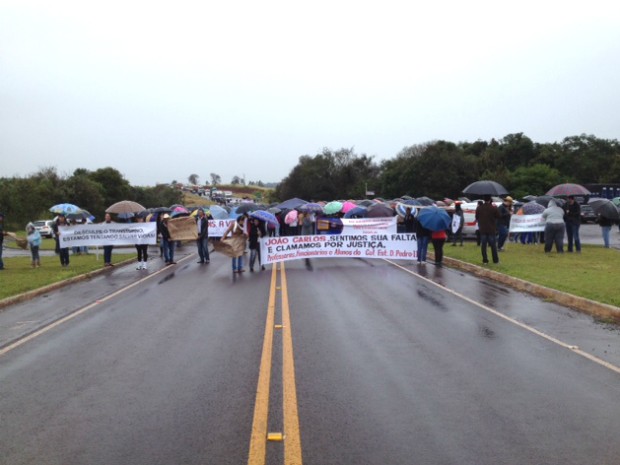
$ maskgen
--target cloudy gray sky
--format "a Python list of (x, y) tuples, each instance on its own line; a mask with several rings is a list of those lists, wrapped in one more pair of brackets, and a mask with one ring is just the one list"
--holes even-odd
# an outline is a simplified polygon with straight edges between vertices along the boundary
[(324, 148), (354, 148), (356, 153), (374, 156), (377, 161), (394, 157), (403, 147), (439, 139), (456, 142), (492, 139), (521, 131), (537, 142), (552, 142), (583, 133), (616, 140), (620, 131), (620, 4), (606, 0), (574, 1), (377, 1), (349, 0), (277, 1), (66, 1), (0, 0), (0, 176), (26, 176), (50, 165), (68, 176), (77, 168), (116, 167), (133, 185), (152, 185), (198, 174), (203, 182), (214, 171), (227, 183), (236, 175), (251, 181), (280, 181), (297, 163), (300, 155), (315, 155)]

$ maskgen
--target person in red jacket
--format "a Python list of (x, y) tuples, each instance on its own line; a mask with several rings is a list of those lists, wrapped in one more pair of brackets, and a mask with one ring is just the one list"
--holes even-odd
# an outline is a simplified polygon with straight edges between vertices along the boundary
[(447, 239), (447, 234), (445, 230), (439, 231), (432, 231), (431, 236), (431, 241), (433, 246), (435, 259), (435, 264), (438, 268), (442, 266), (443, 256), (443, 246)]

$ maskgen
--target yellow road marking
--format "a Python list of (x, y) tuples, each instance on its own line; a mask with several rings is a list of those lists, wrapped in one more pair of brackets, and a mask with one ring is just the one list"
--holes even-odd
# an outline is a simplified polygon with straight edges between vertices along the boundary
[(276, 263), (272, 267), (272, 273), (269, 297), (265, 331), (257, 389), (248, 461), (248, 465), (264, 465), (266, 458), (267, 422), (268, 420), (269, 398), (272, 358), (273, 334), (274, 322), (275, 316), (277, 268)]
[(302, 465), (302, 456), (295, 377), (293, 346), (287, 287), (287, 283), (284, 262), (281, 265), (281, 283), (283, 290), (282, 294), (283, 352), (283, 397), (284, 431), (285, 436), (284, 449), (284, 461), (285, 465)]
[(499, 312), (468, 297), (433, 281), (413, 271), (387, 259), (383, 259), (387, 262), (398, 268), (416, 276), (425, 281), (484, 310), (497, 316), (517, 326), (541, 337), (555, 344), (567, 349), (608, 369), (620, 374), (620, 367), (599, 358), (587, 352), (583, 351), (577, 347), (566, 343), (547, 334)]

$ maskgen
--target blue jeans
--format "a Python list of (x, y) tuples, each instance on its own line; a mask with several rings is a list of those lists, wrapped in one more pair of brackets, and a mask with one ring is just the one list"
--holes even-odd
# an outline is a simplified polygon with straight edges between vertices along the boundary
[[(3, 241), (0, 241), (0, 269), (4, 269), (4, 265), (2, 257), (3, 251)], [(2, 233), (2, 231), (0, 231), (0, 236)]]
[(171, 240), (170, 241), (163, 238), (162, 239), (162, 244), (164, 259), (165, 263), (172, 263), (174, 260), (174, 254), (175, 242)]
[(573, 243), (574, 243), (576, 251), (579, 252), (581, 251), (581, 244), (579, 234), (580, 224), (570, 223), (572, 222), (566, 222), (567, 244), (568, 252), (573, 252)]
[(426, 262), (427, 251), (429, 242), (429, 237), (425, 236), (418, 236), (417, 239), (417, 261), (420, 262)]
[(254, 263), (255, 265), (256, 258), (258, 258), (259, 266), (261, 265), (260, 251), (259, 247), (255, 249), (250, 249), (250, 267), (251, 271), (254, 267)]
[(103, 246), (104, 256), (104, 263), (106, 264), (110, 264), (112, 259), (112, 254), (113, 246), (109, 245), (105, 246)]
[(497, 245), (498, 249), (503, 249), (505, 243), (508, 236), (508, 227), (503, 225), (499, 225), (501, 226), (498, 226), (498, 234)]
[(240, 271), (243, 267), (243, 255), (240, 255), (242, 256), (232, 258), (232, 266), (233, 272), (238, 271)]
[(487, 246), (490, 246), (492, 254), (493, 263), (498, 263), (499, 261), (497, 244), (496, 235), (494, 234), (481, 234), (481, 254), (482, 252), (483, 263), (488, 263)]
[(201, 239), (197, 239), (197, 243), (198, 253), (200, 258), (200, 262), (209, 262), (210, 260), (208, 246), (208, 237), (205, 237)]
[(610, 236), (611, 226), (601, 226), (602, 234), (604, 242), (604, 247), (606, 248), (610, 248)]

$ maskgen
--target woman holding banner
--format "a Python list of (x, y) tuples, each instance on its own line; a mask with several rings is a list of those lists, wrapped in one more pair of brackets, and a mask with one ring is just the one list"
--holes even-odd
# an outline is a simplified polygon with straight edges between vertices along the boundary
[[(245, 219), (244, 215), (239, 215), (236, 221), (232, 222), (222, 236), (221, 240), (218, 245), (218, 249), (232, 258), (232, 265), (233, 273), (241, 273), (245, 271), (243, 268), (243, 255), (245, 251), (247, 236), (245, 232)], [(230, 233), (230, 237), (228, 240), (227, 238)]]

